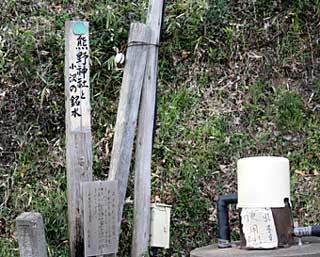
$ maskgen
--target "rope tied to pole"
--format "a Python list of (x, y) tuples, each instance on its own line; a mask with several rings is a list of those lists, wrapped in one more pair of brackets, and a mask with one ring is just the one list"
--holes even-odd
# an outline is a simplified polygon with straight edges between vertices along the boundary
[(135, 46), (154, 46), (159, 48), (160, 46), (160, 44), (149, 43), (140, 41), (132, 41), (128, 44), (127, 48)]

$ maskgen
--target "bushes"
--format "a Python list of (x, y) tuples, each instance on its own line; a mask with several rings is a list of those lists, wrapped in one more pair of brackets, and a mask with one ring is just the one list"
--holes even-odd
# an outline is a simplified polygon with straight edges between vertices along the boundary
[[(239, 157), (267, 154), (288, 156), (292, 165), (292, 181), (296, 214), (302, 224), (320, 221), (316, 211), (317, 196), (308, 189), (317, 189), (318, 142), (318, 129), (319, 83), (316, 79), (319, 75), (315, 60), (319, 54), (317, 25), (319, 18), (319, 1), (272, 1), (180, 0), (167, 2), (159, 59), (158, 111), (157, 130), (153, 154), (153, 197), (173, 205), (172, 216), (171, 249), (162, 251), (157, 256), (186, 256), (191, 249), (214, 242), (216, 218), (214, 209), (216, 197), (236, 190), (235, 163)], [(96, 178), (104, 180), (107, 176), (122, 73), (113, 69), (114, 47), (125, 47), (130, 21), (144, 21), (148, 1), (81, 1), (77, 6), (69, 1), (8, 1), (1, 11), (0, 66), (0, 131), (7, 131), (1, 135), (0, 146), (8, 152), (0, 156), (0, 193), (9, 197), (1, 197), (0, 217), (6, 220), (6, 233), (0, 236), (0, 256), (17, 256), (17, 245), (14, 239), (14, 219), (21, 211), (38, 210), (44, 214), (51, 256), (67, 256), (67, 249), (65, 216), (60, 214), (66, 210), (65, 188), (64, 141), (64, 22), (77, 15), (90, 21), (92, 106), (94, 153), (94, 173)], [(127, 205), (124, 219), (120, 256), (129, 256), (132, 224), (132, 206)], [(132, 197), (132, 180), (129, 184), (128, 197)], [(237, 231), (233, 230), (233, 237), (237, 238)]]

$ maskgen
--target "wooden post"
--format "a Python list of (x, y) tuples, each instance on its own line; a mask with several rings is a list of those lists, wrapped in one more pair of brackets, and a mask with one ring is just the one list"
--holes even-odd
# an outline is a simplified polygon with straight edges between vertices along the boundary
[(151, 179), (151, 160), (152, 154), (153, 132), (155, 109), (158, 62), (158, 49), (164, 4), (164, 0), (150, 0), (147, 20), (147, 24), (152, 30), (151, 46), (150, 47), (143, 84), (139, 116), (138, 132), (137, 141), (135, 161), (134, 217), (134, 224), (132, 246), (131, 257), (138, 257), (143, 256), (148, 250), (150, 235)]
[(96, 181), (94, 182), (88, 182), (82, 183), (84, 211), (84, 228), (85, 250), (85, 256), (98, 256), (108, 254), (115, 254), (118, 250), (118, 188), (117, 181)]
[(130, 166), (131, 162), (134, 137), (137, 123), (137, 118), (143, 81), (148, 50), (150, 46), (151, 30), (145, 24), (137, 23), (132, 23), (129, 36), (127, 55), (120, 95), (117, 118), (115, 128), (115, 133), (112, 150), (110, 168), (108, 180), (118, 180), (119, 194), (119, 210), (118, 214), (119, 232), (121, 222), (123, 209), (124, 205)]
[(69, 232), (70, 254), (71, 257), (84, 257), (83, 223), (83, 212), (82, 199), (80, 187), (81, 182), (92, 180), (92, 159), (91, 124), (90, 108), (89, 71), (89, 25), (87, 22), (75, 21), (67, 21), (65, 27), (65, 90), (66, 100), (65, 104), (66, 108), (66, 152), (67, 172), (68, 218)]
[(47, 246), (45, 238), (45, 234), (42, 216), (40, 213), (25, 212), (27, 213), (23, 213), (17, 217), (16, 221), (17, 237), (19, 245), (20, 257), (47, 257)]

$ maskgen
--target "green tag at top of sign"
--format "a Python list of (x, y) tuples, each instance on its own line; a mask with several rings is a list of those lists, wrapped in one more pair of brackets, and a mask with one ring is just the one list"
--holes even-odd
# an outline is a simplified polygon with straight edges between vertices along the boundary
[(76, 22), (75, 24), (74, 22), (73, 29), (73, 33), (76, 35), (82, 35), (86, 33), (87, 32), (87, 28), (85, 24), (82, 22)]

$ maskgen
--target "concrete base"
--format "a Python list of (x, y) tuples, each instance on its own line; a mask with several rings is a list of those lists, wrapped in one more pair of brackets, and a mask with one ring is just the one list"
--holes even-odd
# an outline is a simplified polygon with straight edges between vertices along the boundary
[(280, 248), (272, 250), (244, 250), (239, 248), (238, 244), (231, 248), (222, 249), (218, 249), (217, 245), (213, 245), (201, 248), (197, 248), (191, 252), (191, 257), (233, 257), (237, 256), (250, 257), (320, 257), (320, 238), (311, 237), (302, 239), (303, 244), (300, 246), (297, 244), (287, 248)]

